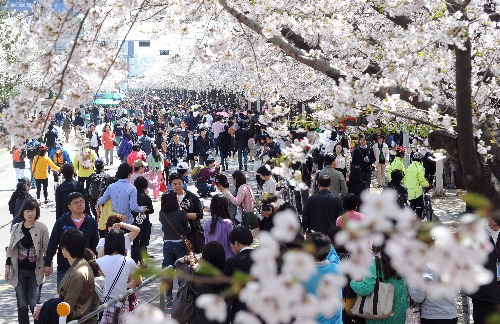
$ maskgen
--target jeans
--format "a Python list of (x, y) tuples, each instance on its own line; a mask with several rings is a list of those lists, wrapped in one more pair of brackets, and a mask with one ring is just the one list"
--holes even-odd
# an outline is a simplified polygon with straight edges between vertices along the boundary
[(43, 189), (45, 201), (46, 200), (48, 199), (48, 193), (47, 189), (48, 185), (48, 178), (46, 179), (35, 179), (36, 183), (36, 191), (37, 199), (40, 199), (40, 195), (42, 186), (43, 184)]
[(41, 285), (38, 285), (36, 279), (35, 270), (26, 270), (19, 268), (18, 271), (18, 283), (16, 287), (15, 287), (17, 303), (18, 315), (18, 320), (20, 324), (30, 324), (30, 318), (29, 311), (33, 313), (35, 306), (39, 300), (40, 296)]
[(217, 191), (216, 190), (216, 189), (212, 184), (211, 182), (207, 183), (197, 183), (196, 186), (198, 190), (198, 194), (201, 196), (207, 196), (209, 193)]
[(16, 177), (16, 181), (21, 178), (24, 177), (24, 168), (14, 168), (15, 170)]
[(221, 149), (220, 154), (221, 162), (221, 166), (226, 169), (228, 169), (228, 158), (229, 152), (227, 151), (222, 151)]
[[(164, 268), (174, 264), (176, 260), (186, 255), (184, 244), (181, 242), (164, 241), (163, 246), (163, 258), (162, 267)], [(172, 297), (172, 290), (173, 282), (171, 279), (169, 282), (169, 287), (167, 293), (167, 297)]]
[(113, 149), (107, 150), (108, 149), (103, 150), (105, 151), (105, 158), (106, 164), (111, 164), (112, 166), (113, 162)]
[(31, 175), (31, 183), (33, 187), (36, 186), (36, 182), (33, 175), (32, 167), (33, 163), (33, 159), (29, 159), (30, 165), (30, 170), (29, 168)]
[[(239, 169), (241, 170), (243, 167), (243, 165), (246, 167), (248, 163), (248, 148), (238, 148), (238, 155)], [(242, 163), (243, 161), (243, 164)]]

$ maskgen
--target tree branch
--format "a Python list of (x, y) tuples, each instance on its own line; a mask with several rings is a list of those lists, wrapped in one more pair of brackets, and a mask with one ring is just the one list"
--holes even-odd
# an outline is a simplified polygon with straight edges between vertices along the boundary
[(413, 21), (409, 18), (405, 16), (399, 15), (401, 16), (392, 16), (385, 12), (384, 11), (382, 7), (374, 5), (371, 5), (372, 8), (379, 13), (384, 15), (387, 19), (391, 21), (395, 24), (406, 30), (408, 29), (409, 25), (413, 23)]

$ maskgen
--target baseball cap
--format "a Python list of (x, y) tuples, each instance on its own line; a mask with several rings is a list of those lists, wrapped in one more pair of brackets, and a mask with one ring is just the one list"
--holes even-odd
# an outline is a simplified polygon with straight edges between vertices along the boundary
[(187, 163), (186, 162), (182, 162), (178, 164), (177, 169), (180, 170), (187, 170), (189, 168)]
[(104, 165), (104, 160), (102, 158), (98, 158), (95, 162), (95, 167), (100, 168), (102, 168)]
[(30, 184), (30, 180), (26, 177), (21, 177), (23, 178), (19, 178), (18, 181), (19, 182), (23, 184)]
[(148, 164), (142, 160), (136, 160), (134, 163), (134, 167), (138, 167), (147, 166)]

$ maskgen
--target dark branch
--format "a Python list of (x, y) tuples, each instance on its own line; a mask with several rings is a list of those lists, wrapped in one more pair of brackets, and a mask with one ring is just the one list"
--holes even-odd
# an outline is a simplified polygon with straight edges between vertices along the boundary
[(375, 5), (370, 6), (376, 11), (379, 13), (384, 15), (387, 19), (391, 21), (395, 24), (401, 27), (406, 30), (407, 28), (408, 30), (409, 25), (413, 23), (413, 21), (409, 18), (405, 16), (391, 16), (380, 7)]

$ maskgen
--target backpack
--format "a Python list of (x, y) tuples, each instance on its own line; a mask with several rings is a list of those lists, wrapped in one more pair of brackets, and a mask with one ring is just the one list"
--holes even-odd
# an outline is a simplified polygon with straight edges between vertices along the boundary
[(24, 153), (22, 149), (15, 149), (12, 154), (13, 161), (16, 162), (23, 162), (24, 158)]
[(38, 156), (39, 144), (38, 142), (28, 142), (26, 146), (27, 151), (27, 155), (28, 159), (32, 160), (37, 154)]
[(24, 204), (24, 202), (26, 197), (25, 194), (22, 198), (20, 197), (17, 198), (14, 209), (14, 213), (13, 216), (16, 217)]
[(53, 161), (55, 165), (59, 167), (63, 165), (64, 163), (64, 158), (63, 153), (61, 149), (57, 149), (54, 154)]
[(201, 165), (196, 165), (191, 172), (191, 177), (193, 181), (197, 181), (201, 172), (205, 167)]
[(106, 178), (106, 174), (103, 172), (99, 173), (95, 173), (92, 175), (92, 179), (90, 180), (90, 184), (88, 188), (88, 193), (90, 198), (93, 199), (98, 199), (102, 192), (105, 186)]

